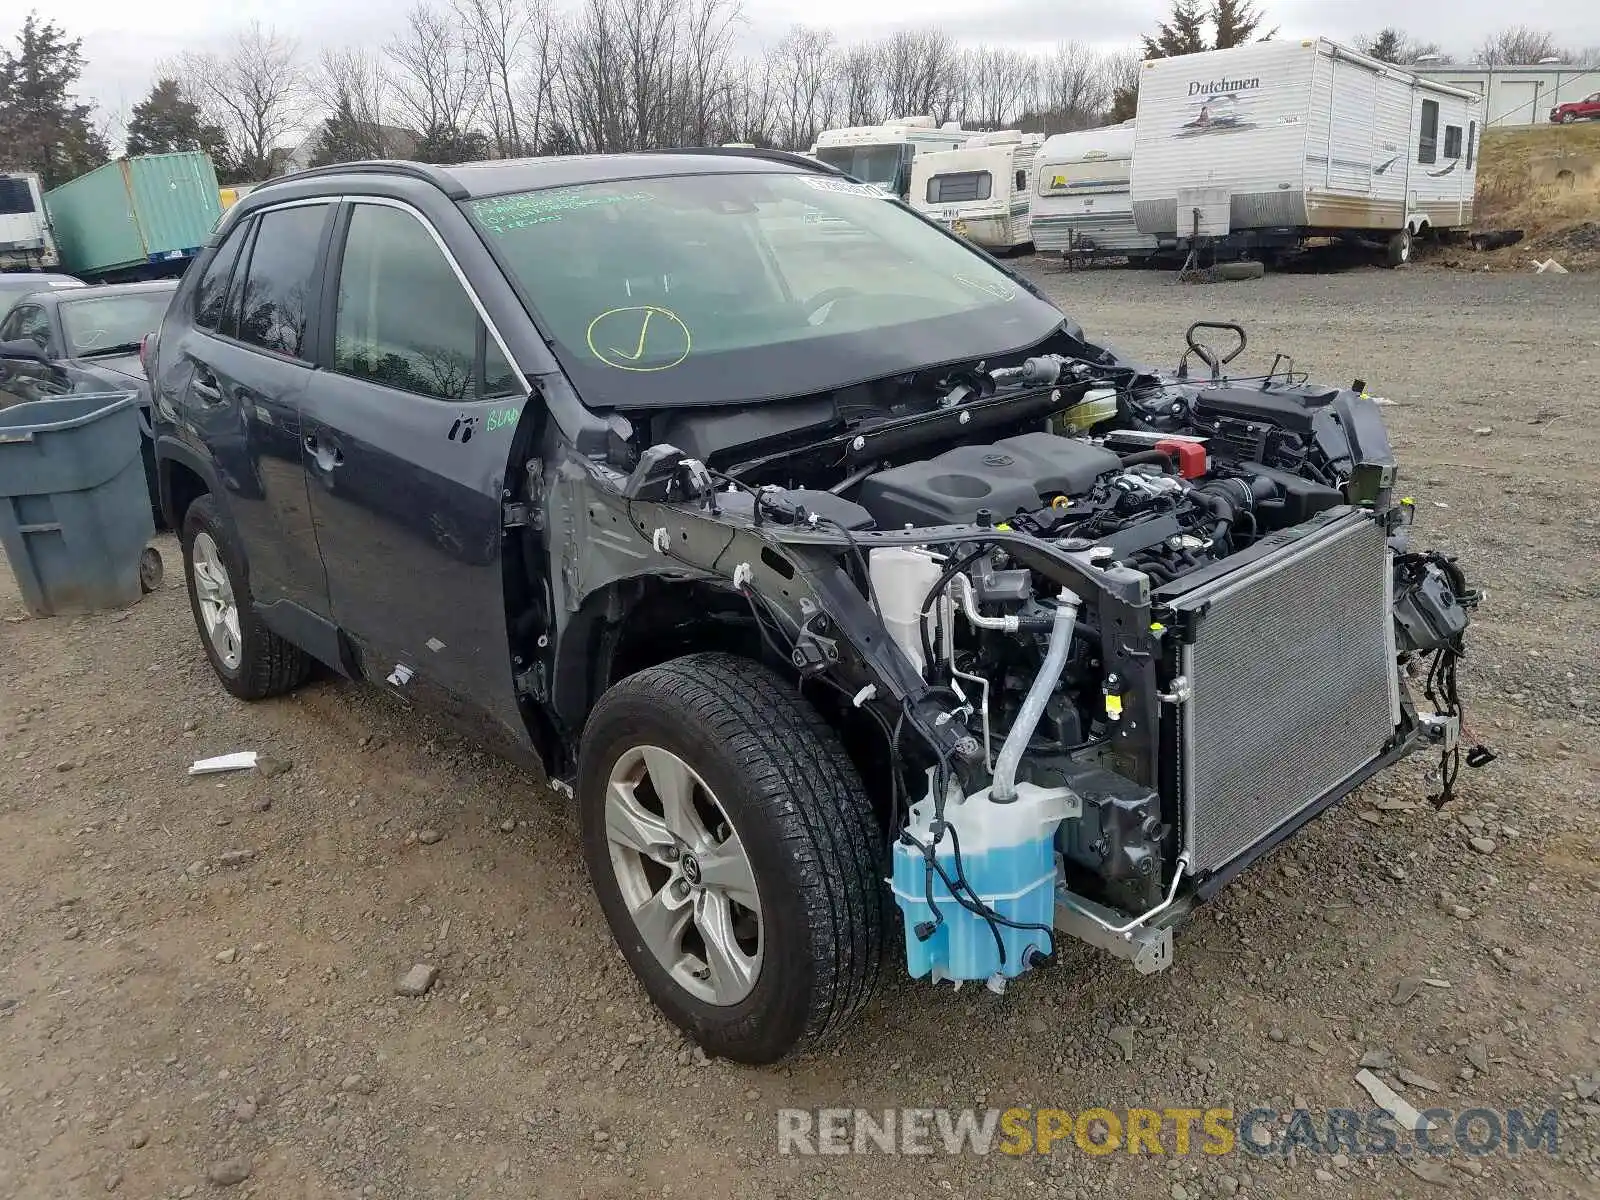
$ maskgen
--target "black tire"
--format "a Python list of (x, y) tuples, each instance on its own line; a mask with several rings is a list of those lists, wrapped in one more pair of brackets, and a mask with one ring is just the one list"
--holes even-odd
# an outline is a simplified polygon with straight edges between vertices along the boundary
[[(786, 681), (758, 663), (726, 654), (696, 654), (632, 675), (602, 695), (584, 729), (577, 788), (584, 852), (593, 883), (616, 942), (655, 1004), (708, 1053), (749, 1064), (767, 1064), (837, 1033), (865, 1005), (877, 982), (891, 917), (880, 833), (859, 776), (836, 734)], [(610, 855), (606, 825), (606, 794), (612, 770), (632, 749), (649, 744), (680, 757), (704, 780), (743, 843), (760, 896), (762, 962), (751, 992), (738, 1003), (720, 1007), (695, 997), (670, 975), (646, 945), (627, 906)]]
[[(283, 694), (306, 682), (312, 672), (312, 660), (304, 651), (266, 628), (255, 612), (242, 556), (211, 495), (196, 498), (185, 511), (181, 534), (186, 586), (201, 643), (213, 668), (226, 690), (242, 700), (255, 701)], [(207, 631), (196, 586), (193, 543), (200, 533), (208, 534), (216, 546), (232, 586), (239, 622), (240, 662), (232, 669), (222, 660)]]
[(1403, 267), (1411, 262), (1414, 245), (1412, 232), (1408, 229), (1403, 229), (1392, 236), (1387, 245), (1385, 261), (1386, 266), (1392, 269)]

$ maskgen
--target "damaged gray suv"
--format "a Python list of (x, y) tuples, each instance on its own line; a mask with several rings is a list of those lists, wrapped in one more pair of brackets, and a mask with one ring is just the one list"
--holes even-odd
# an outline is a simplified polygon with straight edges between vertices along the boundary
[(768, 1062), (840, 1029), (865, 1005), (891, 949), (915, 977), (1004, 987), (1077, 939), (1155, 972), (1171, 962), (1174, 928), (1233, 878), (1378, 771), (1424, 746), (1443, 755), (1445, 793), (1463, 754), (1454, 675), (1475, 594), (1452, 559), (1415, 549), (1380, 413), (1362, 387), (1316, 386), (1292, 371), (1230, 379), (1245, 331), (1197, 324), (1171, 371), (1131, 362), (1092, 340), (1027, 281), (876, 189), (801, 157), (747, 150), (549, 159), (437, 168), (405, 163), (344, 164), (271, 181), (234, 206), (183, 281), (150, 358), (162, 504), (181, 541), (201, 643), (225, 688), (246, 700), (284, 693), (322, 666), (432, 706), (546, 771), (578, 804), (586, 862), (615, 940), (656, 1004), (711, 1053)]

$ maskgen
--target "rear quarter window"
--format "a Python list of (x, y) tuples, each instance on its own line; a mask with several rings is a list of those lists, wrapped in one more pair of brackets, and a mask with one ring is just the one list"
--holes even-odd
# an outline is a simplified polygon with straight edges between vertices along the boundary
[(302, 359), (309, 357), (309, 323), (316, 309), (316, 286), (326, 224), (332, 204), (317, 204), (266, 210), (256, 217), (256, 232), (240, 294), (238, 339), (276, 354)]
[(197, 325), (215, 331), (219, 326), (225, 307), (229, 283), (245, 243), (249, 222), (245, 221), (237, 224), (207, 265), (196, 290), (194, 320)]

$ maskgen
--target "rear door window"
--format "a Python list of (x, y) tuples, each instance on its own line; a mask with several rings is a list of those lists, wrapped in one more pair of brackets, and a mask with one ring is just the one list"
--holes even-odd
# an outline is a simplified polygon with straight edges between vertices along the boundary
[(310, 359), (310, 323), (316, 310), (317, 287), (324, 232), (331, 204), (314, 204), (268, 210), (258, 215), (256, 234), (240, 295), (237, 338), (275, 354), (303, 360)]

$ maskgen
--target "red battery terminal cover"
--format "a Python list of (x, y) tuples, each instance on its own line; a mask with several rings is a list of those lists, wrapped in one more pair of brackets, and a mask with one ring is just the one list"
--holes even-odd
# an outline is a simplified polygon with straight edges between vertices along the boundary
[(1204, 446), (1196, 442), (1175, 439), (1158, 441), (1153, 448), (1157, 451), (1170, 455), (1176, 463), (1181, 477), (1190, 480), (1201, 478), (1208, 472), (1208, 457)]

